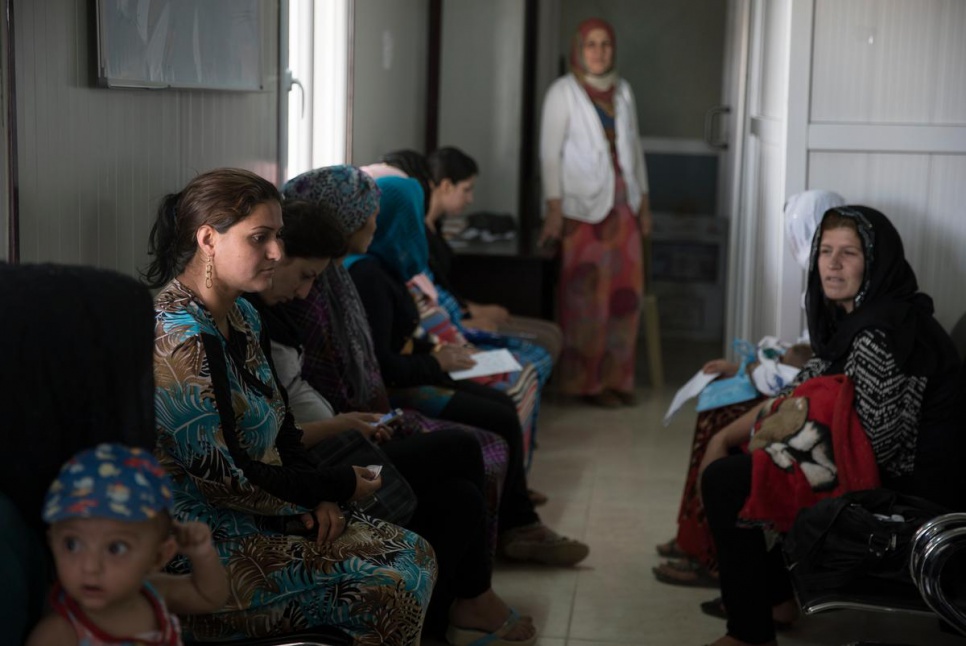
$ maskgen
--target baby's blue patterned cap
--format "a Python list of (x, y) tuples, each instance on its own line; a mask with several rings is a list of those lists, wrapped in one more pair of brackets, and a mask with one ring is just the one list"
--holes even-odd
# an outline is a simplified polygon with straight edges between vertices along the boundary
[(150, 520), (163, 511), (170, 512), (172, 503), (172, 484), (167, 474), (152, 455), (143, 449), (105, 443), (78, 453), (63, 465), (57, 477), (48, 489), (43, 512), (43, 521), (52, 523), (72, 518), (103, 518), (131, 522)]

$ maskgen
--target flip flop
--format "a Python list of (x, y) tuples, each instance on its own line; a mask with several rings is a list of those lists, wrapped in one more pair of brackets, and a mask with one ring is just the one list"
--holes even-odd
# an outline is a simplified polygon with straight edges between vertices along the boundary
[(675, 537), (668, 541), (657, 545), (656, 550), (661, 557), (672, 559), (677, 559), (688, 558), (688, 555), (679, 548)]
[(719, 578), (713, 575), (703, 566), (693, 560), (684, 560), (680, 561), (670, 561), (652, 568), (652, 572), (657, 580), (666, 584), (690, 587), (701, 587), (718, 589), (720, 584)]
[[(702, 612), (711, 616), (727, 620), (728, 616), (721, 597), (718, 597), (712, 600), (703, 602), (700, 605)], [(773, 618), (773, 625), (776, 632), (784, 632), (789, 630), (793, 627), (793, 623), (775, 620)]]
[(509, 615), (501, 627), (491, 633), (487, 633), (483, 630), (463, 628), (450, 624), (446, 632), (446, 641), (453, 646), (532, 646), (537, 638), (536, 633), (526, 640), (513, 640), (503, 639), (521, 620), (521, 616), (512, 608), (510, 608)]

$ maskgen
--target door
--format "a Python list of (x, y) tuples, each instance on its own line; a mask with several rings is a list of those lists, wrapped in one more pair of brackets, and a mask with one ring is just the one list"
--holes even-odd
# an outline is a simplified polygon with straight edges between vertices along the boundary
[(781, 299), (784, 256), (784, 245), (781, 214), (784, 189), (784, 152), (787, 94), (790, 2), (783, 0), (732, 0), (730, 28), (731, 57), (728, 93), (734, 102), (735, 145), (729, 156), (729, 197), (732, 215), (729, 261), (726, 339), (741, 338), (755, 342), (764, 335), (778, 333), (780, 325), (776, 303)]

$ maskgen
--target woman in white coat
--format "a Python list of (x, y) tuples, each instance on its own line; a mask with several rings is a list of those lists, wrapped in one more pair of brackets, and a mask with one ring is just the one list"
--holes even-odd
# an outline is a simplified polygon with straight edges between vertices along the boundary
[(547, 212), (539, 243), (562, 241), (562, 265), (560, 277), (560, 323), (564, 333), (564, 347), (560, 363), (560, 387), (565, 394), (581, 396), (592, 402), (607, 407), (635, 404), (634, 377), (637, 335), (643, 284), (641, 237), (649, 235), (652, 225), (649, 205), (647, 176), (639, 139), (635, 100), (629, 84), (617, 76), (614, 63), (615, 37), (613, 28), (601, 19), (587, 19), (580, 24), (574, 39), (570, 61), (571, 73), (555, 81), (546, 94), (541, 129), (541, 165)]

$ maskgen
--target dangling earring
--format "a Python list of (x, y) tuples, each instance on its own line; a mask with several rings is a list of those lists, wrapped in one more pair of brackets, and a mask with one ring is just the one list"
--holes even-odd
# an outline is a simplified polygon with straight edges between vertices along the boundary
[(206, 256), (205, 279), (205, 284), (206, 288), (212, 288), (213, 280), (212, 282), (213, 266), (212, 259), (210, 256)]

